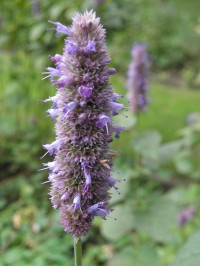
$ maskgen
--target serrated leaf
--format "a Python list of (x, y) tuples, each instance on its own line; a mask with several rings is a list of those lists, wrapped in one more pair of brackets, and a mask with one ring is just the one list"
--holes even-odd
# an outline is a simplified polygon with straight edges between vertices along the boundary
[(147, 209), (140, 211), (136, 212), (134, 218), (135, 224), (135, 228), (139, 231), (146, 234), (151, 236), (156, 242), (170, 243), (174, 242), (176, 239), (173, 230), (176, 226), (177, 222), (177, 208), (173, 202), (163, 197), (159, 197), (156, 201), (152, 202), (152, 205)]
[(197, 232), (189, 238), (189, 239), (179, 252), (172, 266), (199, 266), (200, 264), (200, 231)]
[(105, 237), (111, 241), (114, 241), (118, 239), (131, 230), (134, 226), (134, 222), (133, 211), (130, 205), (123, 206), (119, 205), (121, 206), (116, 206), (116, 207), (112, 215), (113, 216), (117, 218), (116, 222), (111, 219), (109, 219), (102, 224), (101, 231), (104, 237)]

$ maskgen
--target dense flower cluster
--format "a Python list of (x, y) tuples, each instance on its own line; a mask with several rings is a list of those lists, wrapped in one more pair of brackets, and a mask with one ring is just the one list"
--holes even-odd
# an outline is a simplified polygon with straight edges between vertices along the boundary
[(127, 86), (129, 91), (128, 93), (128, 97), (130, 105), (131, 110), (134, 112), (141, 112), (146, 110), (146, 106), (149, 104), (149, 100), (147, 96), (148, 86), (147, 76), (148, 64), (148, 58), (146, 50), (146, 47), (142, 44), (135, 44), (132, 49), (131, 56), (132, 54), (132, 61), (129, 67), (128, 71), (128, 75)]
[(55, 155), (54, 161), (50, 162), (44, 164), (45, 169), (49, 169), (50, 173), (48, 178), (51, 185), (50, 191), (51, 201), (54, 208), (59, 209), (62, 225), (65, 231), (71, 234), (75, 237), (79, 237), (86, 234), (90, 228), (92, 221), (95, 216), (107, 217), (111, 209), (108, 203), (110, 196), (108, 191), (111, 187), (115, 187), (117, 181), (111, 176), (112, 160), (113, 156), (112, 152), (109, 148), (109, 144), (112, 140), (112, 134), (119, 138), (120, 133), (124, 128), (120, 126), (113, 125), (111, 118), (112, 115), (117, 115), (124, 106), (118, 102), (120, 95), (114, 93), (109, 83), (109, 76), (115, 73), (115, 69), (106, 67), (110, 60), (106, 52), (105, 37), (105, 32), (94, 12), (90, 11), (83, 14), (75, 14), (71, 27), (65, 26), (58, 22), (52, 22), (55, 26), (56, 36), (62, 33), (67, 35), (65, 42), (64, 51), (62, 55), (57, 54), (50, 59), (55, 63), (55, 68), (49, 67), (45, 73), (55, 87), (57, 88), (55, 96), (48, 98), (43, 102), (52, 102), (52, 106), (47, 112), (51, 119), (56, 122), (55, 126), (56, 132), (56, 140), (50, 144), (42, 145), (49, 155)]

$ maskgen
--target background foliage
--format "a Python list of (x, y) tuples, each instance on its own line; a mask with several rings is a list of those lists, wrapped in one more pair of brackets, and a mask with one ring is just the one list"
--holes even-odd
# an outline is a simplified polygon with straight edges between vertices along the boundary
[[(51, 63), (47, 56), (62, 51), (63, 37), (55, 38), (53, 31), (46, 29), (50, 26), (48, 20), (59, 21), (68, 25), (74, 12), (91, 8), (95, 9), (107, 31), (108, 47), (112, 60), (112, 66), (117, 68), (118, 74), (112, 77), (111, 82), (118, 92), (126, 95), (125, 85), (127, 68), (130, 61), (130, 50), (133, 42), (143, 42), (147, 44), (151, 63), (150, 90), (151, 104), (147, 112), (135, 118), (130, 112), (126, 120), (122, 115), (118, 122), (128, 127), (119, 141), (114, 142), (112, 148), (121, 155), (116, 159), (113, 175), (122, 180), (118, 183), (121, 195), (112, 190), (112, 204), (115, 209), (113, 216), (118, 218), (116, 222), (111, 219), (104, 221), (97, 219), (91, 232), (84, 240), (84, 265), (93, 266), (111, 266), (115, 265), (134, 266), (192, 266), (199, 265), (200, 257), (199, 213), (200, 173), (199, 161), (200, 157), (200, 120), (197, 114), (194, 123), (187, 123), (188, 114), (200, 112), (199, 103), (200, 98), (199, 45), (200, 34), (199, 5), (198, 1), (174, 0), (167, 1), (161, 0), (132, 0), (116, 1), (78, 0), (73, 1), (31, 0), (27, 1), (17, 0), (9, 1), (1, 0), (0, 7), (0, 80), (0, 96), (1, 100), (0, 111), (0, 225), (0, 266), (17, 265), (15, 266), (32, 265), (42, 266), (53, 265), (73, 265), (73, 250), (71, 237), (64, 234), (59, 224), (57, 212), (52, 211), (48, 198), (48, 185), (40, 185), (47, 179), (47, 173), (37, 171), (41, 166), (40, 156), (45, 152), (41, 149), (42, 144), (51, 142), (54, 138), (53, 123), (45, 117), (48, 104), (42, 104), (41, 100), (55, 93), (48, 80), (42, 81), (40, 72)], [(182, 228), (178, 223), (178, 216), (180, 209), (190, 206), (196, 207), (196, 216)]]

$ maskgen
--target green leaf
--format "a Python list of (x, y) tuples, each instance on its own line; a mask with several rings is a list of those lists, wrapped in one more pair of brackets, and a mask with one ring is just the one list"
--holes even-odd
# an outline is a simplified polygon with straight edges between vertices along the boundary
[(184, 159), (179, 159), (181, 160), (176, 160), (176, 168), (179, 173), (184, 174), (189, 174), (191, 173), (193, 169), (192, 162), (190, 160)]
[(150, 246), (142, 246), (139, 250), (134, 247), (127, 247), (120, 252), (113, 256), (113, 258), (109, 261), (108, 266), (122, 266), (120, 265), (127, 266), (131, 266), (129, 265), (136, 266), (157, 266), (158, 264), (158, 255), (155, 249), (156, 248), (154, 248)]
[(133, 142), (135, 150), (143, 154), (145, 154), (153, 149), (155, 150), (160, 144), (162, 138), (160, 134), (158, 132), (154, 131), (150, 131), (145, 133), (144, 134), (139, 136), (135, 138)]
[(49, 14), (52, 20), (53, 19), (57, 19), (62, 13), (63, 12), (64, 12), (67, 6), (66, 7), (66, 3), (62, 2), (61, 3), (57, 3), (51, 6), (51, 8), (49, 10)]
[(135, 151), (142, 155), (142, 164), (146, 166), (151, 169), (157, 169), (158, 167), (159, 158), (158, 157), (158, 151), (157, 151), (161, 141), (161, 136), (158, 132), (154, 131), (149, 131), (151, 132), (148, 132), (135, 138), (133, 142), (134, 148)]
[(141, 232), (151, 236), (154, 240), (158, 242), (169, 243), (173, 243), (176, 239), (173, 230), (176, 226), (177, 222), (177, 208), (173, 202), (163, 197), (159, 197), (155, 200), (153, 201), (149, 207), (143, 210), (136, 212), (134, 218), (135, 224), (135, 228)]
[(104, 237), (105, 237), (111, 241), (114, 241), (122, 237), (123, 235), (128, 233), (134, 226), (134, 220), (132, 212), (134, 212), (133, 211), (130, 205), (123, 206), (121, 205), (116, 207), (112, 215), (113, 216), (117, 218), (116, 222), (111, 219), (109, 219), (102, 224), (101, 231)]
[(135, 257), (136, 255), (134, 251), (134, 248), (128, 247), (122, 251), (118, 253), (108, 262), (108, 266), (129, 266), (131, 265), (136, 266), (135, 262), (134, 264), (132, 263), (135, 261)]
[(37, 24), (31, 29), (30, 34), (30, 40), (33, 41), (37, 40), (42, 34), (45, 30), (46, 28), (46, 24), (42, 23), (38, 24)]
[(189, 154), (186, 152), (182, 152), (178, 154), (176, 155), (178, 156), (176, 156), (174, 161), (175, 165), (176, 168), (179, 173), (184, 174), (188, 174), (192, 173), (193, 167), (193, 165), (191, 159), (190, 154)]
[(159, 147), (158, 151), (159, 161), (165, 163), (172, 159), (172, 156), (174, 156), (174, 154), (178, 152), (182, 146), (182, 141), (174, 141), (166, 144), (164, 144), (160, 147)]
[(172, 266), (199, 266), (200, 264), (200, 231), (197, 232), (189, 238), (189, 239), (179, 252)]
[(1, 135), (7, 135), (7, 137), (8, 137), (14, 134), (16, 129), (16, 122), (14, 116), (13, 117), (9, 115), (5, 115), (1, 117), (0, 116), (1, 131)]
[(176, 187), (166, 194), (166, 197), (170, 199), (172, 201), (178, 206), (189, 205), (195, 205), (195, 203), (199, 197), (200, 192), (200, 188), (199, 185), (194, 183), (189, 185), (180, 187)]
[(150, 246), (143, 246), (140, 251), (138, 255), (138, 266), (157, 266), (158, 264), (158, 255), (155, 249), (156, 248), (154, 248)]

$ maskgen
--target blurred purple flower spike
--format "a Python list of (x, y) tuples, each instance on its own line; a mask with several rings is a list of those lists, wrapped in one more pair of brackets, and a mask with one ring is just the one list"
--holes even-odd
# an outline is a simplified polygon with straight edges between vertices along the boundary
[(188, 206), (190, 207), (181, 210), (178, 215), (178, 220), (179, 226), (183, 227), (186, 224), (190, 221), (191, 221), (195, 214), (196, 214), (196, 209), (192, 206)]
[(130, 64), (127, 75), (128, 79), (127, 78), (128, 98), (132, 112), (136, 113), (146, 111), (146, 107), (149, 103), (149, 100), (147, 95), (148, 89), (148, 72), (148, 58), (146, 49), (145, 45), (141, 44), (135, 44), (132, 48), (131, 54), (132, 56), (132, 61)]

